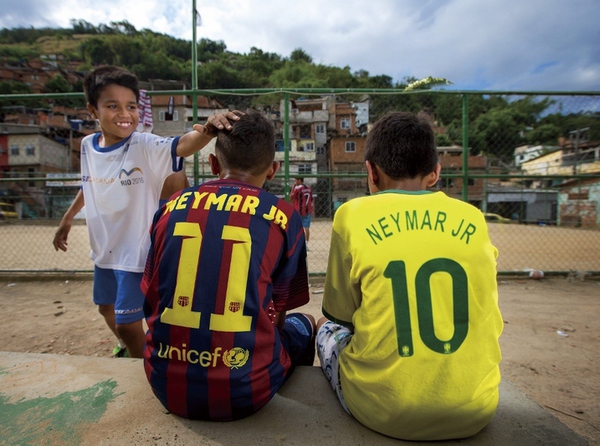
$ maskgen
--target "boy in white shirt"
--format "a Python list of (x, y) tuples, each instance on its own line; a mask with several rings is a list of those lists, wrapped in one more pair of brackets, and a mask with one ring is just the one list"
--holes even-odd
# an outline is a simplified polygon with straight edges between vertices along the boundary
[(94, 271), (93, 298), (111, 331), (118, 337), (119, 345), (114, 352), (116, 356), (142, 357), (145, 339), (142, 322), (144, 295), (141, 291), (140, 284), (150, 243), (149, 228), (158, 203), (165, 178), (182, 169), (184, 158), (200, 150), (215, 136), (218, 129), (230, 129), (231, 125), (227, 119), (238, 120), (237, 114), (229, 112), (212, 116), (204, 126), (196, 124), (193, 130), (180, 137), (164, 137), (148, 133), (135, 132), (139, 119), (138, 107), (139, 91), (137, 76), (122, 68), (113, 66), (103, 66), (89, 73), (83, 81), (88, 111), (100, 124), (101, 132), (86, 136), (81, 143), (81, 169), (82, 187), (62, 219), (53, 241), (55, 249), (66, 251), (68, 234), (74, 217), (85, 205), (87, 224), (91, 247), (91, 257), (95, 264)]

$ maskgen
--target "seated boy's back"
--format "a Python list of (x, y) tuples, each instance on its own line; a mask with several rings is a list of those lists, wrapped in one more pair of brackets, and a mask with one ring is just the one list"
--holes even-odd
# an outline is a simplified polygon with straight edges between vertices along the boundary
[[(335, 387), (342, 403), (353, 416), (372, 429), (393, 437), (414, 440), (434, 440), (467, 437), (481, 430), (493, 418), (498, 402), (500, 349), (497, 341), (503, 325), (497, 303), (496, 262), (497, 251), (490, 242), (485, 220), (481, 212), (469, 204), (448, 197), (443, 193), (424, 190), (437, 182), (439, 171), (432, 132), (426, 123), (409, 114), (393, 114), (381, 119), (369, 136), (366, 158), (372, 195), (352, 200), (338, 208), (334, 220), (322, 312), (329, 319), (351, 329), (319, 320), (318, 348), (324, 370), (331, 366), (335, 375), (338, 365), (330, 360), (339, 353), (340, 388)], [(332, 355), (327, 347), (334, 339), (339, 350)]]
[(285, 317), (285, 312), (307, 303), (309, 299), (305, 244), (301, 219), (290, 204), (259, 188), (265, 180), (274, 176), (279, 164), (273, 161), (274, 153), (272, 125), (256, 113), (247, 113), (234, 123), (231, 132), (221, 132), (217, 138), (216, 153), (210, 157), (211, 169), (221, 178), (185, 190), (173, 197), (155, 217), (152, 229), (152, 244), (142, 286), (146, 295), (145, 312), (149, 328), (144, 356), (147, 375), (154, 392), (169, 411), (188, 418), (219, 420), (230, 420), (245, 417), (265, 405), (289, 376), (294, 364), (312, 364), (314, 356), (314, 319), (298, 314)]

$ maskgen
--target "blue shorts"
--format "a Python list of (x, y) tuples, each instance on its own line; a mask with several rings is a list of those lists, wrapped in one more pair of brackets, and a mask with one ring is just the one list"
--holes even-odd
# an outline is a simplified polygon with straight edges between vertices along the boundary
[(95, 265), (94, 269), (93, 292), (93, 300), (96, 305), (114, 305), (115, 313), (115, 320), (116, 324), (125, 324), (139, 321), (144, 318), (143, 307), (145, 297), (140, 288), (143, 273), (137, 273), (118, 270), (100, 268)]
[(298, 365), (306, 365), (313, 366), (314, 362), (315, 350), (314, 333), (311, 321), (304, 315), (300, 313), (293, 313), (286, 316), (284, 327), (281, 333), (281, 341), (284, 348), (287, 352), (291, 359), (292, 364), (292, 368)]
[(303, 228), (309, 228), (311, 224), (311, 220), (312, 214), (309, 214), (305, 216), (301, 216)]

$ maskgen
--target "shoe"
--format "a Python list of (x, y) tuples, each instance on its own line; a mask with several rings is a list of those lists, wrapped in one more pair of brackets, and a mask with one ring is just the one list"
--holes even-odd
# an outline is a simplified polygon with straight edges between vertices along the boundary
[(125, 347), (122, 347), (118, 345), (113, 349), (113, 357), (117, 358), (124, 357), (129, 357), (127, 350)]

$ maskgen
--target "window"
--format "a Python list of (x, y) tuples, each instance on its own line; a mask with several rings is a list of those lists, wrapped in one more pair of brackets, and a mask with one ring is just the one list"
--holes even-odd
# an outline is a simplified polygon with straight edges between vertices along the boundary
[(19, 146), (13, 146), (15, 145), (11, 146), (10, 147), (10, 155), (13, 156), (18, 156), (19, 154)]
[(299, 164), (298, 167), (298, 173), (301, 174), (308, 174), (312, 173), (312, 165), (310, 164)]
[(174, 110), (172, 115), (166, 111), (159, 111), (159, 121), (178, 121), (178, 110)]
[(310, 143), (306, 143), (304, 147), (304, 151), (314, 151), (314, 143), (312, 142), (308, 142)]
[(350, 129), (350, 119), (348, 118), (342, 118), (340, 121), (340, 125), (341, 129)]
[(25, 147), (25, 154), (28, 156), (34, 156), (35, 154), (35, 146), (31, 145), (29, 145)]
[(315, 133), (317, 133), (321, 134), (325, 133), (325, 126), (322, 124), (316, 124), (315, 127)]
[(349, 141), (345, 142), (345, 152), (356, 152), (356, 143), (353, 141)]
[(475, 186), (475, 179), (473, 178), (469, 178), (468, 181), (468, 186)]
[(317, 147), (317, 149), (316, 154), (321, 156), (324, 155), (325, 155), (325, 148), (323, 147)]
[(443, 187), (454, 187), (455, 185), (455, 180), (452, 178), (442, 178), (438, 181), (440, 181), (440, 186)]
[(310, 139), (312, 138), (311, 131), (311, 127), (309, 126), (304, 125), (299, 127), (299, 137), (302, 139)]

